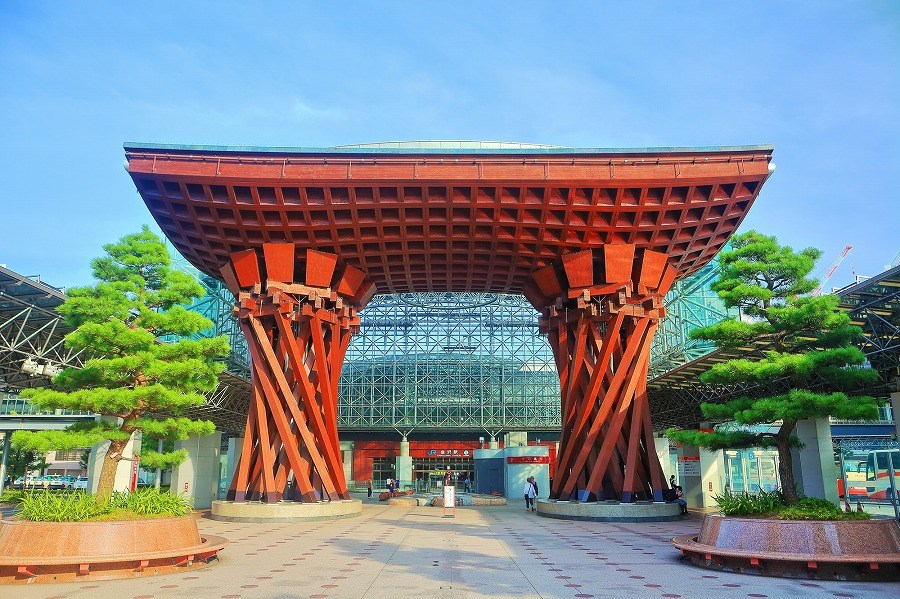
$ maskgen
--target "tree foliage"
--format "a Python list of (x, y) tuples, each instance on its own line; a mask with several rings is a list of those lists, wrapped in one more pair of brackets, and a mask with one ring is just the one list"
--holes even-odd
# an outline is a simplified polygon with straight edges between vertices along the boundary
[(13, 480), (35, 470), (42, 470), (50, 466), (45, 460), (44, 454), (35, 451), (22, 449), (15, 447), (11, 447), (8, 455), (7, 470), (7, 475)]
[[(203, 287), (186, 274), (171, 268), (169, 252), (161, 240), (145, 226), (140, 233), (125, 236), (117, 243), (104, 245), (105, 255), (91, 261), (96, 285), (71, 289), (58, 311), (75, 330), (65, 337), (66, 347), (88, 357), (82, 369), (67, 368), (53, 379), (54, 388), (31, 389), (22, 393), (41, 408), (89, 411), (106, 417), (98, 421), (77, 423), (65, 431), (16, 432), (12, 442), (19, 448), (40, 451), (86, 447), (105, 440), (111, 443), (104, 460), (98, 494), (103, 497), (111, 495), (116, 466), (127, 441), (136, 430), (151, 437), (175, 440), (213, 432), (212, 422), (191, 420), (182, 416), (186, 409), (204, 404), (204, 393), (214, 389), (223, 364), (215, 360), (228, 354), (227, 338), (188, 338), (212, 327), (210, 320), (183, 307), (204, 294)], [(146, 467), (170, 467), (186, 459), (184, 452), (159, 453), (144, 449), (139, 457)]]
[[(837, 298), (831, 295), (819, 296), (804, 295), (817, 288), (817, 281), (809, 276), (821, 252), (813, 247), (797, 252), (787, 246), (778, 245), (777, 238), (751, 231), (733, 238), (732, 249), (721, 254), (719, 279), (711, 286), (730, 308), (738, 308), (742, 316), (691, 332), (691, 338), (713, 341), (720, 348), (761, 348), (763, 357), (736, 359), (715, 365), (700, 377), (703, 383), (717, 385), (753, 385), (763, 390), (761, 397), (740, 396), (723, 404), (701, 404), (702, 413), (708, 420), (732, 421), (745, 426), (740, 430), (688, 431), (668, 431), (669, 436), (680, 442), (712, 449), (760, 447), (778, 449), (781, 487), (789, 506), (797, 503), (790, 449), (799, 445), (793, 433), (798, 420), (832, 417), (856, 420), (876, 420), (881, 402), (869, 396), (847, 394), (858, 392), (878, 379), (877, 371), (864, 367), (866, 356), (853, 344), (861, 335), (861, 330), (852, 324), (846, 314), (837, 311)], [(775, 427), (757, 427), (777, 422)]]

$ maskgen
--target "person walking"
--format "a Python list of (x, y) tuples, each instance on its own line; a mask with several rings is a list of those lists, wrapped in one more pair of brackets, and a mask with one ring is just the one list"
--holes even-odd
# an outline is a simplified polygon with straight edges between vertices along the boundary
[(535, 488), (531, 478), (526, 480), (524, 488), (524, 495), (526, 506), (526, 511), (535, 511), (534, 504), (535, 499), (536, 495)]
[(539, 489), (538, 485), (534, 476), (530, 477), (531, 482), (534, 487), (535, 493), (535, 498), (537, 498), (540, 496)]
[(466, 477), (464, 481), (464, 489), (466, 493), (470, 493), (470, 481), (468, 477)]
[(373, 485), (371, 477), (370, 479), (367, 479), (367, 495), (368, 499), (371, 499), (373, 495)]

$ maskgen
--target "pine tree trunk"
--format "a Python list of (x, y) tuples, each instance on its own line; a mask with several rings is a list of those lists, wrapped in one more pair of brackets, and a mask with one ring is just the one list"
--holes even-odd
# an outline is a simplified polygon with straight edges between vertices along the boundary
[(796, 421), (789, 421), (785, 420), (776, 437), (776, 444), (779, 460), (779, 476), (782, 494), (784, 498), (786, 505), (793, 506), (798, 504), (798, 497), (793, 472), (792, 456), (790, 442), (790, 436), (796, 425)]
[(110, 445), (104, 457), (96, 495), (97, 499), (104, 500), (108, 499), (111, 495), (113, 491), (118, 463), (122, 459), (121, 455), (127, 443), (126, 441), (111, 441)]

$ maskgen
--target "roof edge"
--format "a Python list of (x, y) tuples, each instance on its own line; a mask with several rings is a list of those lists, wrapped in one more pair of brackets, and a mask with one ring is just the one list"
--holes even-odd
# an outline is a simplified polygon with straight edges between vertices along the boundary
[(547, 147), (497, 148), (434, 148), (334, 147), (278, 147), (168, 144), (136, 142), (126, 142), (122, 145), (127, 152), (162, 152), (185, 153), (196, 152), (200, 153), (211, 152), (227, 154), (257, 154), (262, 155), (281, 154), (304, 155), (454, 155), (589, 155), (598, 156), (609, 155), (613, 156), (643, 154), (649, 155), (662, 154), (733, 153), (772, 152), (775, 146), (769, 144), (736, 146), (661, 147), (625, 148), (593, 148), (552, 146)]

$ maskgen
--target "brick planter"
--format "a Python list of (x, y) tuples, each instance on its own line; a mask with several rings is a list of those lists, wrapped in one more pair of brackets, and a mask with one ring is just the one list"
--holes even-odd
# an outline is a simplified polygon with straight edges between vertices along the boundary
[(206, 565), (228, 542), (224, 537), (200, 536), (194, 516), (183, 517), (99, 522), (34, 522), (22, 520), (0, 520), (0, 583), (31, 582), (55, 582), (135, 577), (187, 570)]
[(706, 515), (698, 535), (685, 535), (673, 538), (671, 543), (697, 566), (729, 571), (787, 577), (852, 580), (900, 580), (900, 526), (892, 519), (835, 521), (806, 521), (774, 520)]

